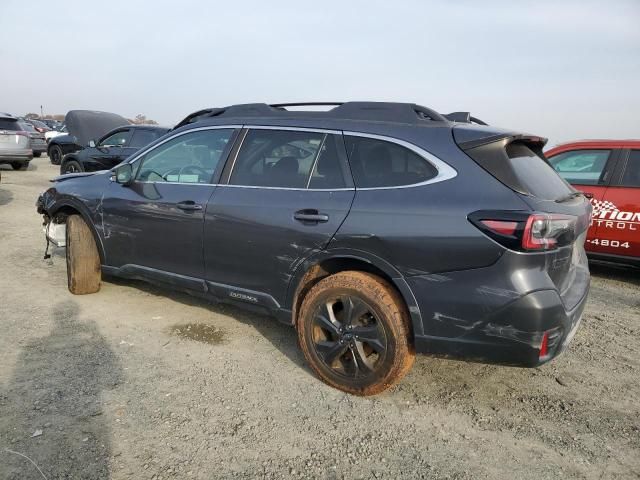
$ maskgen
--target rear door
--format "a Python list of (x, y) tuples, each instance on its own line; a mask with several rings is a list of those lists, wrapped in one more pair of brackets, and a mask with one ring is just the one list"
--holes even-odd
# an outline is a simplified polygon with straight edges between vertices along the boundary
[(291, 276), (301, 261), (326, 246), (348, 214), (355, 192), (348, 169), (341, 132), (315, 130), (260, 127), (251, 127), (243, 132), (241, 144), (228, 162), (222, 184), (216, 190), (207, 207), (204, 233), (206, 277), (213, 292), (223, 298), (231, 298), (276, 309), (284, 300)]
[[(577, 189), (592, 196), (591, 201), (594, 210), (593, 215), (594, 219), (599, 212), (609, 183), (613, 175), (619, 152), (611, 149), (582, 149), (566, 151), (548, 158), (549, 162), (559, 174), (563, 178)], [(599, 222), (593, 220), (588, 231), (585, 246), (586, 251), (597, 253), (602, 251), (599, 240)]]
[(597, 241), (598, 251), (605, 254), (629, 257), (640, 257), (640, 149), (621, 150), (619, 165), (611, 182), (604, 193), (603, 200), (594, 211), (594, 221), (598, 226), (598, 236)]

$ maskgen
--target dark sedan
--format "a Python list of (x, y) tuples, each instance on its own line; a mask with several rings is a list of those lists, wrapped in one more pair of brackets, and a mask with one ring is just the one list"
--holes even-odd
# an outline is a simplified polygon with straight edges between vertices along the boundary
[(110, 131), (98, 140), (90, 140), (87, 148), (65, 155), (62, 160), (60, 174), (83, 172), (88, 172), (109, 169), (120, 163), (125, 159), (147, 145), (158, 139), (168, 132), (169, 128), (150, 125), (126, 125)]

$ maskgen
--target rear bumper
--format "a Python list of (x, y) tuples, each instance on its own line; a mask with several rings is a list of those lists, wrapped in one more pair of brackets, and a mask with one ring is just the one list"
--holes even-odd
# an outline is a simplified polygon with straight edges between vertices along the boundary
[[(534, 367), (547, 362), (559, 355), (568, 346), (580, 323), (587, 299), (588, 288), (583, 297), (571, 311), (566, 311), (557, 292), (550, 290), (533, 292), (514, 301), (484, 321), (480, 321), (474, 326), (457, 337), (415, 336), (416, 352), (461, 358), (467, 360), (526, 367)], [(547, 346), (547, 354), (540, 358), (540, 351), (545, 331), (548, 335)]]
[[(562, 352), (575, 332), (586, 303), (590, 284), (590, 276), (585, 259), (566, 271), (567, 264), (572, 258), (559, 250), (556, 254), (522, 254), (508, 251), (493, 265), (478, 269), (404, 277), (416, 301), (422, 319), (418, 325), (413, 321), (416, 352), (441, 355), (492, 363), (531, 367), (547, 362)], [(540, 351), (545, 333), (547, 337), (547, 354), (540, 357)], [(554, 278), (563, 287), (562, 296), (554, 282)], [(566, 273), (563, 278), (558, 272)], [(558, 281), (559, 276), (566, 281)]]
[(0, 152), (0, 163), (7, 163), (22, 162), (26, 163), (31, 161), (33, 158), (33, 152), (30, 148), (29, 150), (23, 150), (15, 152)]

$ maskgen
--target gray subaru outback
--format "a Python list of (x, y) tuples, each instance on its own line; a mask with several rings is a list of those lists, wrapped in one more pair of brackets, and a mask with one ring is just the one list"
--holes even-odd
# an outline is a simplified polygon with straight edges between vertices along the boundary
[(359, 396), (378, 393), (398, 382), (412, 366), (416, 352), (531, 368), (549, 361), (565, 350), (578, 327), (587, 296), (590, 278), (583, 245), (592, 210), (587, 199), (558, 176), (542, 155), (545, 138), (488, 126), (464, 112), (445, 115), (415, 104), (347, 102), (325, 111), (296, 110), (300, 105), (251, 104), (201, 110), (190, 115), (168, 133), (109, 171), (63, 175), (38, 199), (38, 211), (44, 215), (50, 240), (66, 247), (69, 290), (77, 295), (98, 292), (102, 275), (142, 279), (174, 289), (268, 313), (297, 329), (299, 343), (310, 366), (325, 383)]

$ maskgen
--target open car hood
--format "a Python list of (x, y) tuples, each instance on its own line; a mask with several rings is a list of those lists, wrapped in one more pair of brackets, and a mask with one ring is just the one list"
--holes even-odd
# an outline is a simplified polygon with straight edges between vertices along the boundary
[(65, 122), (69, 133), (77, 138), (77, 143), (82, 146), (86, 146), (90, 140), (97, 140), (112, 129), (125, 125), (130, 124), (128, 120), (121, 116), (113, 113), (88, 110), (70, 110), (65, 117)]

